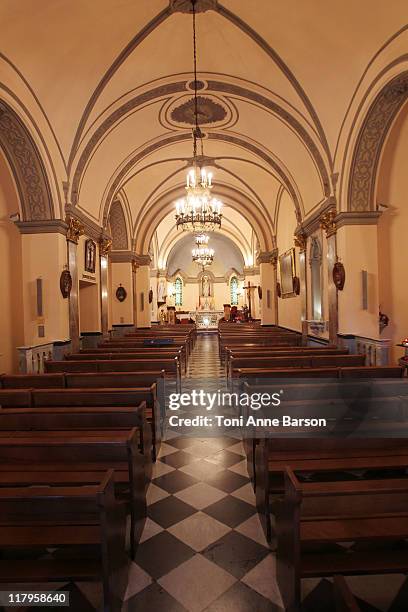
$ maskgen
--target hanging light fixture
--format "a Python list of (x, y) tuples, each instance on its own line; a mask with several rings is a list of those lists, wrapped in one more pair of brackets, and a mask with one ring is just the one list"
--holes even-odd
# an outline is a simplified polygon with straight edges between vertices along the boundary
[(197, 246), (192, 251), (192, 258), (193, 262), (204, 267), (212, 264), (214, 259), (214, 250), (207, 247), (209, 239), (209, 235), (200, 234), (196, 236), (195, 241)]
[(197, 141), (200, 139), (203, 158), (203, 135), (200, 128), (198, 118), (197, 71), (196, 26), (196, 0), (191, 0), (192, 4), (193, 26), (194, 77), (194, 108), (195, 126), (193, 130), (193, 161), (192, 168), (188, 171), (186, 179), (186, 196), (176, 201), (176, 227), (191, 231), (200, 230), (211, 230), (221, 226), (222, 212), (222, 202), (211, 195), (212, 185), (212, 174), (203, 167), (197, 154)]

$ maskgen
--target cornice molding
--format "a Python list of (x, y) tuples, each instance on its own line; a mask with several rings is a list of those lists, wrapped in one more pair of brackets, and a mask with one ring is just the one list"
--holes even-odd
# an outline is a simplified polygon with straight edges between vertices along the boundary
[(68, 203), (65, 207), (66, 214), (72, 218), (76, 218), (80, 223), (83, 227), (83, 233), (85, 234), (97, 242), (102, 238), (111, 238), (109, 234), (99, 225), (93, 221), (83, 213), (75, 207), (69, 204)]
[(335, 221), (337, 228), (338, 229), (344, 226), (351, 225), (377, 225), (382, 213), (381, 211), (350, 211), (348, 212), (341, 212), (336, 216)]
[(295, 231), (295, 235), (303, 234), (308, 237), (317, 231), (321, 226), (322, 220), (329, 211), (336, 208), (336, 201), (334, 197), (335, 196), (331, 196), (322, 203), (320, 207), (302, 221), (297, 227)]
[(61, 219), (55, 220), (49, 220), (27, 221), (16, 221), (15, 224), (18, 228), (21, 234), (31, 234), (54, 233), (58, 233), (66, 236), (68, 226), (66, 222)]
[(245, 277), (250, 276), (254, 276), (259, 274), (260, 272), (259, 266), (252, 266), (248, 267), (244, 267), (243, 272), (243, 273)]
[(109, 255), (111, 262), (116, 263), (132, 263), (135, 269), (140, 266), (149, 265), (150, 267), (151, 259), (150, 255), (142, 255), (134, 253), (133, 251), (127, 250), (120, 251), (112, 250)]
[(277, 258), (278, 254), (278, 249), (276, 248), (270, 251), (265, 251), (258, 253), (257, 259), (256, 261), (257, 265), (259, 265), (263, 263), (271, 263), (273, 264), (275, 258)]

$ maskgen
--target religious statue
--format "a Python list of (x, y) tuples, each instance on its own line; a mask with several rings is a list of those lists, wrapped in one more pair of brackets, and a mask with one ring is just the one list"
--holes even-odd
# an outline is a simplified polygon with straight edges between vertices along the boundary
[(166, 290), (165, 285), (165, 283), (163, 279), (162, 278), (159, 282), (158, 289), (158, 296), (157, 298), (158, 302), (163, 302), (164, 300)]
[(211, 295), (210, 286), (210, 281), (208, 276), (204, 275), (201, 280), (201, 296), (204, 297), (208, 297)]

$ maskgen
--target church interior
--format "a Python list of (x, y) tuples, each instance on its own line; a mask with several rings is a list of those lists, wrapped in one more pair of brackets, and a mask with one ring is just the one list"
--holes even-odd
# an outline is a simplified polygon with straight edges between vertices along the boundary
[[(408, 233), (408, 9), (406, 1), (184, 0), (0, 0), (0, 612), (31, 607), (110, 612), (402, 612), (408, 610), (408, 293), (402, 247)], [(255, 423), (258, 408), (240, 401), (262, 396), (280, 397)], [(216, 396), (214, 407), (195, 403), (197, 390)], [(228, 406), (219, 399), (223, 391), (230, 397)], [(177, 396), (179, 409), (169, 404)]]

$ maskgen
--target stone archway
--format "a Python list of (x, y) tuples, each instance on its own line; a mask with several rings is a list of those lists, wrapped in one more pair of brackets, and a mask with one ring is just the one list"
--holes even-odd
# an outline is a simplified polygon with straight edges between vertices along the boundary
[(378, 166), (383, 146), (391, 126), (401, 107), (408, 98), (408, 70), (393, 79), (382, 89), (373, 102), (368, 112), (357, 139), (352, 161), (348, 194), (348, 210), (354, 212), (375, 210), (375, 191)]
[(20, 199), (22, 220), (27, 221), (50, 220), (54, 218), (54, 211), (49, 183), (41, 157), (32, 137), (23, 122), (13, 109), (4, 102), (0, 100), (0, 146), (4, 152), (13, 173)]

